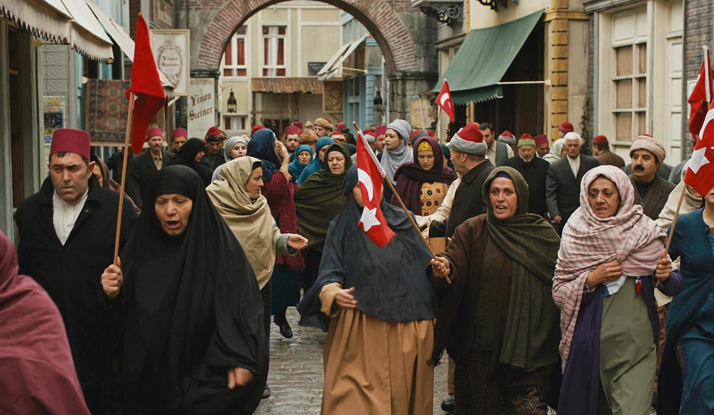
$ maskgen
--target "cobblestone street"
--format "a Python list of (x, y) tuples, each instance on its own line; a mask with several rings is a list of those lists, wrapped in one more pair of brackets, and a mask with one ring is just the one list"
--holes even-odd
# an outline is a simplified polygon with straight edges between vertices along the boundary
[[(323, 343), (326, 335), (319, 329), (299, 327), (297, 323), (298, 315), (295, 308), (289, 308), (287, 315), (295, 337), (291, 339), (286, 339), (281, 336), (276, 325), (271, 323), (271, 356), (268, 383), (272, 391), (271, 397), (262, 401), (255, 414), (319, 414), (323, 381), (322, 356)], [(442, 364), (436, 368), (435, 379), (434, 408), (434, 414), (444, 414), (439, 407), (442, 399), (446, 396), (446, 382), (447, 364)]]

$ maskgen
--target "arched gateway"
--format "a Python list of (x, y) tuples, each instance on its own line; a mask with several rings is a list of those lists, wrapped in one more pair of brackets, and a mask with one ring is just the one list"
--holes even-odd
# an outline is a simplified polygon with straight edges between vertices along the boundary
[[(378, 44), (385, 59), (387, 74), (390, 81), (389, 95), (391, 118), (407, 117), (409, 102), (417, 97), (420, 92), (431, 89), (438, 78), (437, 52), (434, 46), (437, 22), (413, 8), (408, 0), (319, 0), (351, 14), (364, 25)], [(191, 76), (201, 78), (218, 78), (221, 59), (226, 44), (236, 30), (258, 11), (286, 0), (189, 0), (186, 11), (191, 33)]]

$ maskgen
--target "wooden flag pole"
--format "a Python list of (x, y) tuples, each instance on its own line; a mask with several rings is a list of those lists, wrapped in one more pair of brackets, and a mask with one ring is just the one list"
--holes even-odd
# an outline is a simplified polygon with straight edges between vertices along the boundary
[(125, 137), (123, 162), (122, 167), (121, 182), (119, 192), (119, 201), (118, 214), (115, 237), (115, 243), (113, 259), (113, 264), (117, 265), (117, 260), (119, 253), (120, 238), (125, 192), (126, 176), (128, 161), (128, 156), (130, 149), (130, 140), (132, 124), (134, 101), (134, 93), (130, 91), (129, 99), (128, 116)]
[(687, 186), (685, 182), (679, 197), (679, 199), (677, 207), (674, 215), (672, 224), (670, 228), (664, 252), (663, 253), (662, 258), (666, 258), (670, 246), (679, 215), (681, 206), (686, 192)]
[[(396, 197), (400, 205), (409, 219), (413, 227), (419, 236), (429, 252), (432, 258), (432, 259), (436, 260), (436, 256), (424, 237), (422, 233), (410, 212), (406, 207), (404, 203), (392, 183), (390, 178), (385, 176), (384, 178), (393, 193)], [(353, 122), (353, 124), (360, 134), (362, 134), (362, 131), (356, 122)], [(451, 280), (447, 275), (445, 278), (449, 284), (451, 284)]]

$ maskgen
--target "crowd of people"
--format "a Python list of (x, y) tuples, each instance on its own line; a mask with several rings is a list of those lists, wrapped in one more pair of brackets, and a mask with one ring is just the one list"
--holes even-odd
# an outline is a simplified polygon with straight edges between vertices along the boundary
[[(270, 128), (256, 125), (247, 136), (228, 137), (216, 126), (199, 139), (180, 128), (173, 131), (170, 152), (162, 129), (150, 128), (143, 154), (131, 156), (125, 173), (121, 150), (105, 162), (92, 153), (90, 134), (80, 130), (56, 129), (51, 144), (48, 175), (39, 192), (23, 200), (16, 213), (18, 249), (0, 232), (0, 413), (145, 414), (250, 414), (269, 393), (270, 318), (288, 340), (294, 335), (285, 312), (297, 306), (301, 325), (325, 330), (322, 414), (432, 414), (435, 365), (448, 364), (448, 393), (440, 407), (456, 414), (547, 414), (550, 408), (561, 414), (650, 414), (714, 414), (714, 189), (704, 196), (682, 181), (688, 159), (674, 167), (665, 164), (666, 151), (656, 138), (645, 134), (632, 138), (628, 163), (610, 150), (606, 136), (594, 136), (590, 150), (568, 121), (559, 126), (559, 137), (500, 132), (491, 123), (470, 123), (444, 140), (401, 119), (362, 132), (392, 187), (384, 185), (380, 208), (395, 238), (379, 248), (358, 224), (363, 216), (364, 166), (356, 166), (357, 134), (342, 123), (321, 119), (294, 123), (278, 135)], [(120, 211), (119, 257), (115, 258), (115, 231)], [(120, 184), (124, 176), (126, 194), (120, 210)], [(682, 215), (672, 230), (676, 209)]]

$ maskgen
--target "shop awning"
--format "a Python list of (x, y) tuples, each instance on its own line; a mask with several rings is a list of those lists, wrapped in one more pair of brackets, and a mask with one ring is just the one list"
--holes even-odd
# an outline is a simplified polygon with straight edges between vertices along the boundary
[(314, 78), (252, 78), (252, 92), (269, 93), (298, 93), (321, 94), (323, 93), (323, 86), (321, 82)]
[(0, 10), (20, 26), (29, 31), (39, 38), (52, 43), (69, 44), (76, 50), (90, 59), (109, 62), (113, 60), (112, 42), (104, 32), (84, 0), (0, 0)]
[[(132, 63), (134, 58), (135, 42), (124, 29), (121, 25), (116, 22), (104, 13), (100, 6), (94, 3), (90, 0), (86, 0), (86, 3), (96, 17), (106, 33), (110, 36)], [(163, 86), (174, 88), (171, 83), (161, 71), (158, 72)]]
[(439, 93), (444, 79), (448, 80), (454, 103), (463, 104), (470, 102), (479, 102), (502, 97), (502, 88), (498, 84), (506, 72), (545, 11), (542, 10), (516, 20), (500, 25), (471, 31), (435, 87), (434, 91)]
[(341, 66), (352, 54), (356, 49), (366, 41), (368, 35), (366, 35), (361, 38), (353, 42), (344, 45), (338, 50), (318, 73), (318, 80), (323, 81), (330, 80), (336, 76), (341, 68)]

